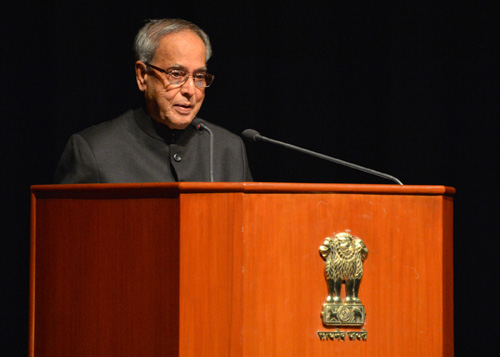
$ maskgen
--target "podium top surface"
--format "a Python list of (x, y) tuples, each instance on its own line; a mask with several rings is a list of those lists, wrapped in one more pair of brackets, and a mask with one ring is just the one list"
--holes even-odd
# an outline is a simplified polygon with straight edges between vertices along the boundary
[(173, 183), (124, 183), (102, 184), (76, 184), (54, 185), (37, 185), (31, 186), (31, 192), (38, 197), (48, 196), (53, 197), (86, 196), (94, 194), (101, 195), (111, 195), (117, 197), (126, 193), (126, 196), (155, 197), (169, 196), (187, 193), (207, 193), (240, 192), (248, 194), (263, 193), (341, 193), (407, 195), (435, 195), (454, 196), (455, 188), (445, 186), (423, 185), (395, 185), (389, 184), (385, 185), (349, 184), (281, 183), (255, 182), (238, 182), (234, 183), (222, 182), (213, 183), (203, 182), (175, 182)]

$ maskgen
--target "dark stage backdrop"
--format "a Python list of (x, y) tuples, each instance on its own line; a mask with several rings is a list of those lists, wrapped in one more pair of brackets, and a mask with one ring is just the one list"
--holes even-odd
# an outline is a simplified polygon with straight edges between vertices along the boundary
[[(463, 1), (444, 4), (434, 1), (403, 1), (398, 6), (369, 1), (266, 1), (233, 1), (224, 5), (207, 1), (86, 1), (15, 2), (2, 5), (2, 69), (1, 162), (2, 166), (1, 295), (1, 350), (13, 356), (27, 354), (28, 334), (29, 252), (29, 185), (50, 183), (61, 151), (70, 134), (141, 105), (141, 97), (135, 83), (132, 43), (136, 32), (146, 18), (180, 17), (193, 21), (209, 32), (215, 52), (208, 66), (217, 79), (209, 89), (200, 116), (238, 133), (252, 127), (267, 136), (392, 174), (407, 184), (441, 184), (455, 187), (455, 334), (457, 355), (487, 351), (497, 337), (494, 323), (499, 308), (494, 299), (498, 250), (496, 224), (498, 205), (499, 63), (498, 2), (488, 1)], [(391, 183), (384, 180), (263, 143), (251, 143), (246, 145), (255, 181), (358, 183)]]

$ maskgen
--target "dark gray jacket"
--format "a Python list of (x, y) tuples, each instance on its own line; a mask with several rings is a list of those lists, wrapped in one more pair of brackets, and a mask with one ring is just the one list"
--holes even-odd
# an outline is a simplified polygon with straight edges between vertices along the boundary
[[(171, 130), (165, 126), (153, 121), (142, 108), (134, 111), (130, 110), (117, 118), (91, 127), (71, 136), (65, 148), (56, 171), (55, 182), (63, 184), (74, 183), (121, 183), (144, 182), (205, 181), (210, 181), (209, 162), (209, 134), (205, 131), (198, 131), (192, 124), (182, 131)], [(247, 159), (245, 147), (240, 137), (216, 125), (204, 121), (214, 134), (214, 182), (229, 182), (252, 181)]]

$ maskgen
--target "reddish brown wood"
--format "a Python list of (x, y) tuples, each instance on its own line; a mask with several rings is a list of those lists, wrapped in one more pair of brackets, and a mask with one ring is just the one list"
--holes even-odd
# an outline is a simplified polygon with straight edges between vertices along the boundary
[[(335, 354), (356, 356), (423, 355), (453, 355), (453, 189), (439, 186), (353, 185), (251, 183), (174, 183), (168, 184), (66, 185), (33, 187), (30, 319), (30, 356), (153, 355), (212, 356), (326, 356)], [(360, 296), (366, 308), (368, 341), (320, 341), (316, 332), (333, 330), (322, 325), (320, 315), (322, 304), (327, 294), (323, 262), (318, 249), (325, 237), (346, 229), (363, 239), (370, 251), (365, 264)]]
[(181, 196), (181, 227), (180, 298), (180, 356), (196, 356), (205, 355), (222, 356), (241, 355), (239, 336), (241, 330), (242, 294), (241, 288), (242, 282), (242, 243), (241, 239), (242, 193), (223, 193), (213, 194), (195, 193)]
[[(394, 356), (453, 355), (452, 264), (451, 214), (449, 205), (444, 218), (442, 196), (406, 195), (339, 194), (287, 194), (279, 195), (257, 194), (245, 196), (245, 231), (252, 243), (245, 246), (244, 311), (244, 355), (275, 355), (320, 356), (334, 354), (360, 356)], [(316, 332), (331, 330), (323, 327), (319, 315), (327, 291), (323, 273), (324, 265), (318, 250), (325, 237), (347, 229), (363, 239), (370, 252), (364, 265), (365, 269), (360, 296), (368, 312), (365, 327), (368, 332), (368, 342), (319, 341)]]
[(35, 310), (35, 292), (36, 270), (35, 271), (36, 262), (36, 198), (34, 193), (31, 193), (31, 206), (30, 229), (30, 234), (31, 238), (30, 247), (30, 289), (29, 312), (29, 343), (28, 348), (29, 356), (34, 356), (34, 346)]
[(177, 355), (179, 348), (177, 323), (179, 316), (179, 211), (177, 199), (61, 199), (36, 199), (36, 241), (33, 279), (34, 283), (34, 351), (36, 356), (123, 356), (135, 351), (145, 355), (155, 355), (159, 350), (169, 355)]
[(180, 183), (149, 183), (123, 184), (88, 184), (66, 185), (43, 185), (33, 186), (32, 190), (38, 198), (48, 197), (79, 198), (101, 197), (104, 195), (108, 197), (174, 197), (180, 193), (204, 193), (227, 192), (266, 193), (362, 193), (384, 194), (439, 195), (452, 196), (456, 193), (453, 187), (439, 186), (403, 185), (375, 185), (353, 184), (321, 184), (287, 183), (251, 182), (227, 183), (223, 182), (214, 183), (198, 182), (182, 182)]

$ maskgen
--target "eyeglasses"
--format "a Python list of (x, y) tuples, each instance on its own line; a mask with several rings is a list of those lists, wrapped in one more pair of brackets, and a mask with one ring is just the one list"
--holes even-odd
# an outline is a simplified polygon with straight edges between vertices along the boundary
[(148, 63), (144, 63), (148, 66), (160, 72), (165, 73), (168, 81), (171, 84), (180, 86), (186, 83), (190, 76), (191, 78), (192, 76), (195, 86), (199, 88), (204, 88), (209, 87), (212, 83), (214, 79), (214, 75), (205, 72), (201, 72), (192, 74), (180, 69), (168, 69), (166, 70), (155, 66)]

